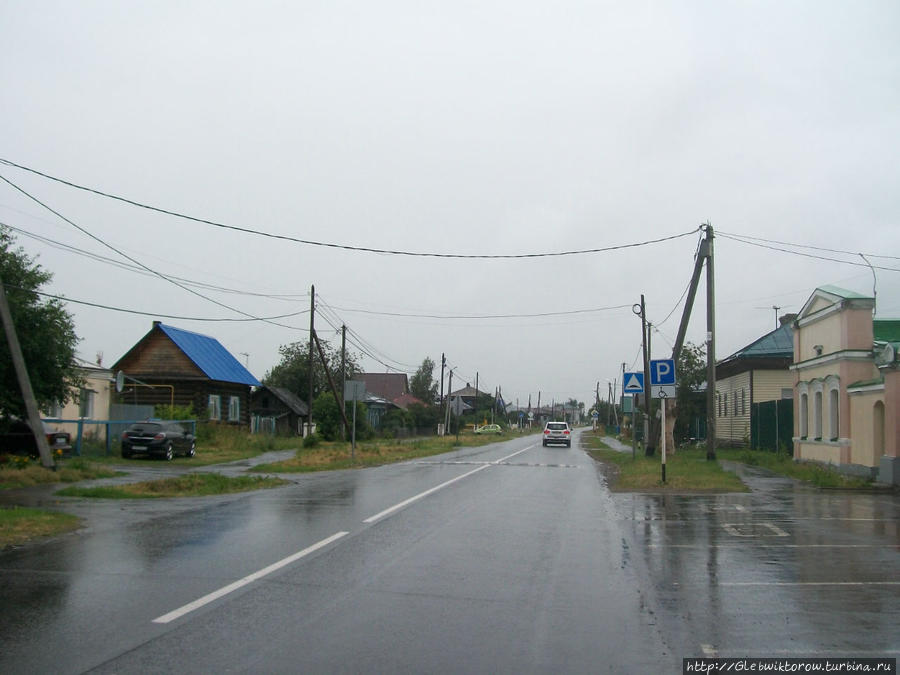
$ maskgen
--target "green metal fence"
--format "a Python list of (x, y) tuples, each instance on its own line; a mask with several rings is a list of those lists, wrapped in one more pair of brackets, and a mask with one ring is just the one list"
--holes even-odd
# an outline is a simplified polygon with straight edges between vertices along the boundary
[(751, 434), (750, 443), (752, 449), (775, 451), (779, 448), (792, 451), (793, 422), (793, 403), (791, 399), (779, 399), (753, 404), (751, 412)]

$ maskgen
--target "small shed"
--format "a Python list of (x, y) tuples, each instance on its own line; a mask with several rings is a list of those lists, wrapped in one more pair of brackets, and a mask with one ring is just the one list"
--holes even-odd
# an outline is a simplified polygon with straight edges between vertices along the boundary
[(259, 381), (231, 354), (214, 338), (154, 321), (151, 330), (114, 364), (112, 370), (124, 372), (126, 385), (120, 396), (120, 402), (143, 405), (161, 405), (192, 406), (199, 414), (206, 413), (210, 421), (243, 426), (248, 426), (251, 387), (261, 386)]
[(295, 394), (284, 388), (267, 385), (262, 385), (251, 393), (250, 413), (255, 417), (274, 419), (274, 432), (281, 435), (302, 435), (304, 420), (308, 417), (309, 409), (306, 403)]

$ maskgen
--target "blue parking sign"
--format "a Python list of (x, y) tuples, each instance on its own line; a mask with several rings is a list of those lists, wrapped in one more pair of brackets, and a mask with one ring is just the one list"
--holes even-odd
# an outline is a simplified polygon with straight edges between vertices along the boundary
[(673, 359), (650, 360), (650, 378), (651, 386), (674, 385), (676, 381), (675, 365)]

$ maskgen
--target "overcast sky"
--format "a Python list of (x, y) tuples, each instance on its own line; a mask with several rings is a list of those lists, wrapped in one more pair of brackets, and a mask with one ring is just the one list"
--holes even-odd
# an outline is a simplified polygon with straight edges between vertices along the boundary
[[(637, 366), (641, 324), (630, 309), (645, 294), (655, 359), (670, 355), (703, 221), (715, 228), (717, 355), (721, 359), (775, 328), (776, 313), (797, 312), (817, 286), (833, 284), (871, 295), (875, 278), (860, 256), (785, 245), (792, 244), (865, 254), (876, 269), (879, 317), (900, 317), (900, 3), (885, 2), (552, 2), (412, 2), (16, 2), (0, 1), (1, 158), (89, 187), (201, 219), (303, 240), (407, 252), (515, 255), (622, 246), (690, 233), (661, 243), (589, 254), (521, 259), (476, 259), (403, 256), (323, 247), (232, 231), (148, 211), (77, 190), (3, 164), (0, 175), (77, 225), (78, 229), (6, 183), (0, 181), (0, 221), (15, 228), (19, 243), (55, 276), (48, 290), (69, 298), (152, 315), (134, 314), (70, 303), (84, 359), (111, 365), (150, 329), (154, 315), (173, 326), (212, 335), (261, 379), (279, 359), (278, 346), (308, 338), (308, 312), (271, 323), (196, 321), (284, 315), (308, 310), (311, 285), (320, 297), (316, 328), (330, 341), (343, 321), (352, 331), (367, 372), (414, 371), (426, 356), (455, 366), (454, 386), (478, 377), (484, 390), (501, 386), (507, 401), (593, 400), (593, 390)], [(703, 285), (687, 338), (702, 343), (706, 332)], [(181, 284), (209, 299), (141, 270), (104, 243)], [(62, 248), (60, 244), (116, 260), (120, 266)], [(765, 248), (728, 237), (758, 237)], [(520, 316), (592, 310), (555, 316)]]

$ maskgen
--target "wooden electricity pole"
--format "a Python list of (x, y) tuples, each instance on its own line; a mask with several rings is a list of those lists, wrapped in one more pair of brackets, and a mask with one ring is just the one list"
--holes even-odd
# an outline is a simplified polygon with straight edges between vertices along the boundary
[(45, 468), (54, 469), (55, 465), (52, 456), (43, 428), (30, 380), (27, 371), (17, 334), (13, 322), (2, 279), (0, 279), (0, 316), (8, 344), (13, 364), (25, 404), (30, 427), (35, 440), (42, 464)]
[(314, 353), (315, 327), (314, 323), (315, 313), (315, 286), (311, 285), (311, 292), (310, 316), (309, 339), (308, 362), (308, 401), (307, 432), (304, 436), (312, 433), (312, 429), (313, 417), (312, 413), (313, 403), (314, 361)]

